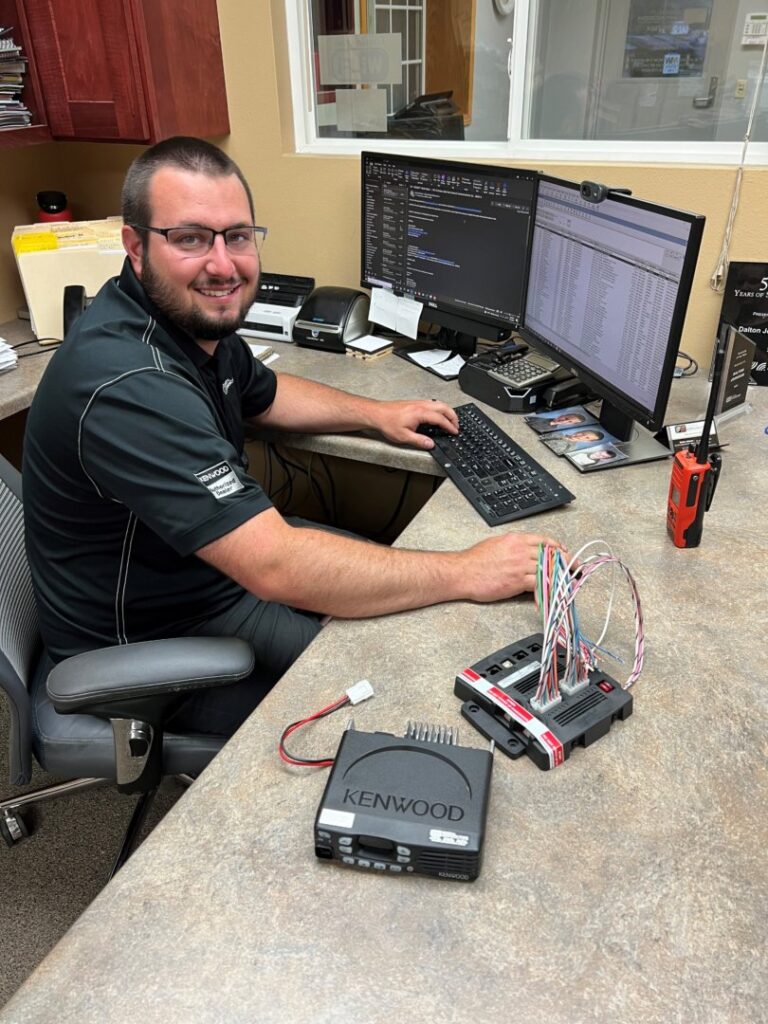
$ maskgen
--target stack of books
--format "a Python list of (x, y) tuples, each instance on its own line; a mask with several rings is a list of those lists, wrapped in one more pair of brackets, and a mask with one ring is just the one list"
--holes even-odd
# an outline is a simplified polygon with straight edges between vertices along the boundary
[(9, 34), (13, 27), (0, 27), (0, 130), (9, 130), (29, 126), (32, 120), (30, 112), (20, 98), (24, 87), (24, 75), (27, 69), (27, 59), (22, 55), (20, 47)]

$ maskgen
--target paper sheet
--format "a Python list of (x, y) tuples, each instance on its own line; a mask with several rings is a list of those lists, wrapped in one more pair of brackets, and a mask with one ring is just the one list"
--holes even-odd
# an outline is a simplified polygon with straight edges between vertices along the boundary
[(422, 351), (408, 352), (408, 359), (420, 366), (425, 368), (429, 367), (432, 368), (437, 364), (449, 359), (450, 353), (443, 349), (432, 349)]
[(381, 33), (377, 34), (349, 34), (321, 35), (317, 37), (320, 74), (320, 81), (323, 86), (359, 84), (402, 84), (402, 38), (400, 33)]
[(261, 359), (272, 353), (272, 347), (269, 345), (263, 345), (256, 343), (247, 342), (249, 348), (256, 359)]
[(340, 90), (336, 90), (337, 127), (341, 131), (387, 132), (387, 117), (386, 90), (377, 88)]
[(444, 377), (451, 377), (458, 376), (459, 372), (465, 363), (465, 359), (459, 355), (455, 355), (454, 357), (442, 362), (435, 364), (431, 368), (434, 372)]
[(394, 295), (390, 290), (382, 288), (372, 288), (369, 320), (391, 329), (404, 336), (416, 339), (418, 331), (418, 324), (423, 308), (423, 304), (413, 299)]

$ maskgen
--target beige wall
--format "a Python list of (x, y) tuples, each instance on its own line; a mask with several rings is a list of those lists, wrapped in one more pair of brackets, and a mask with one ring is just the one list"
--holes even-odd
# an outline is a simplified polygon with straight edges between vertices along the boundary
[[(219, 12), (232, 133), (222, 144), (242, 168), (254, 188), (258, 222), (269, 226), (270, 234), (264, 253), (264, 269), (315, 276), (319, 284), (357, 285), (359, 281), (359, 160), (354, 157), (306, 156), (290, 152), (290, 100), (286, 79), (282, 1), (219, 0)], [(12, 317), (22, 298), (9, 241), (13, 225), (34, 218), (36, 190), (59, 187), (68, 193), (74, 214), (82, 218), (118, 213), (121, 177), (139, 148), (125, 145), (58, 143), (4, 152), (0, 168), (0, 322)], [(636, 195), (706, 214), (707, 223), (682, 346), (697, 357), (705, 358), (711, 349), (721, 298), (707, 286), (721, 246), (736, 169), (720, 168), (568, 164), (552, 164), (546, 169), (570, 178), (588, 178), (631, 188)], [(768, 170), (750, 170), (745, 174), (731, 255), (733, 259), (765, 259), (768, 234), (768, 205), (762, 199), (768, 180)]]

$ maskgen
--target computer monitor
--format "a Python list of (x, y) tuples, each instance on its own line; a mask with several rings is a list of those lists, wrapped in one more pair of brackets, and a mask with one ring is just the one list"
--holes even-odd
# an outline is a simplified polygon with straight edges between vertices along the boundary
[(600, 421), (619, 440), (630, 441), (636, 433), (635, 420), (650, 430), (658, 430), (663, 423), (704, 223), (700, 216), (650, 203), (597, 186), (542, 176), (539, 181), (524, 318), (519, 334), (579, 377), (589, 388), (603, 399)]
[(500, 341), (519, 325), (522, 315), (537, 174), (533, 171), (363, 151), (362, 156), (362, 219), (361, 284), (367, 288), (382, 287), (424, 303), (423, 319), (442, 326), (452, 333), (443, 335), (443, 342), (466, 355), (474, 351), (477, 336)]

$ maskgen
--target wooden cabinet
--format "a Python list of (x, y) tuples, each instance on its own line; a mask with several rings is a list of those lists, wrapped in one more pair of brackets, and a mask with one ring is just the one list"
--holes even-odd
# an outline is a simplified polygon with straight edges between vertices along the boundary
[(25, 10), (35, 70), (40, 83), (51, 136), (55, 139), (150, 143), (177, 133), (209, 137), (228, 133), (229, 127), (216, 0), (16, 0)]

